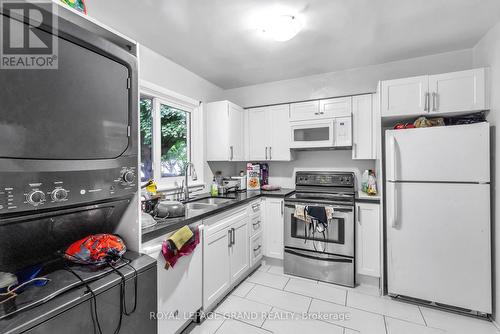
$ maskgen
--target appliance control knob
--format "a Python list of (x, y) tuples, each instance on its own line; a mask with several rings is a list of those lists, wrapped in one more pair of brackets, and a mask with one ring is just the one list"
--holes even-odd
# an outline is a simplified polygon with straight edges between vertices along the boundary
[(42, 191), (38, 190), (34, 190), (27, 194), (27, 202), (33, 206), (37, 206), (43, 202), (45, 201), (45, 195)]
[(68, 198), (68, 194), (67, 190), (60, 188), (59, 188), (52, 191), (51, 196), (52, 200), (56, 202), (60, 202)]
[(129, 170), (128, 170), (124, 172), (122, 176), (123, 181), (125, 181), (127, 183), (133, 183), (135, 180), (135, 175), (133, 171)]

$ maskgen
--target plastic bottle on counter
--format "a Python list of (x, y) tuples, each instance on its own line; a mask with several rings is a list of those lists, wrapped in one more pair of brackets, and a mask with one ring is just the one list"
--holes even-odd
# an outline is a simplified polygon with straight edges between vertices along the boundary
[(217, 184), (215, 176), (213, 178), (213, 182), (211, 186), (210, 191), (211, 196), (215, 197), (218, 196), (218, 184)]

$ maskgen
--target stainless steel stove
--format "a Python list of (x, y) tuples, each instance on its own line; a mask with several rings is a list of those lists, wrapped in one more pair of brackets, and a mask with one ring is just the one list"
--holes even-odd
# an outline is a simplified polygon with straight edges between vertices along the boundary
[[(354, 265), (354, 222), (355, 174), (348, 172), (296, 172), (296, 192), (290, 196), (285, 198), (284, 261), (284, 273), (347, 286), (354, 286), (355, 282)], [(333, 207), (333, 213), (326, 225), (309, 222), (295, 217), (296, 205), (301, 209), (310, 206)]]

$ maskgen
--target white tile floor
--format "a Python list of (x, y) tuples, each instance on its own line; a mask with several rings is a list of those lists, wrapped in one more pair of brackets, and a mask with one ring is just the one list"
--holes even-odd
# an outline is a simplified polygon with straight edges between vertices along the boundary
[(463, 316), (393, 300), (387, 297), (380, 297), (374, 289), (363, 287), (353, 289), (311, 280), (285, 275), (281, 267), (264, 264), (237, 287), (215, 310), (211, 318), (194, 327), (190, 327), (186, 332), (194, 334), (270, 334), (305, 334), (309, 333), (348, 334), (362, 333), (368, 334), (500, 334), (492, 323), (484, 320)]

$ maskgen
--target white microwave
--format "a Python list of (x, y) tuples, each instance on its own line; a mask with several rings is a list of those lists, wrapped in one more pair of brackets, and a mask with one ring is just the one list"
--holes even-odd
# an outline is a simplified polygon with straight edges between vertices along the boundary
[(344, 117), (337, 117), (329, 119), (294, 122), (290, 123), (291, 135), (291, 148), (299, 149), (302, 148), (335, 148), (352, 147), (352, 120), (350, 116)]

